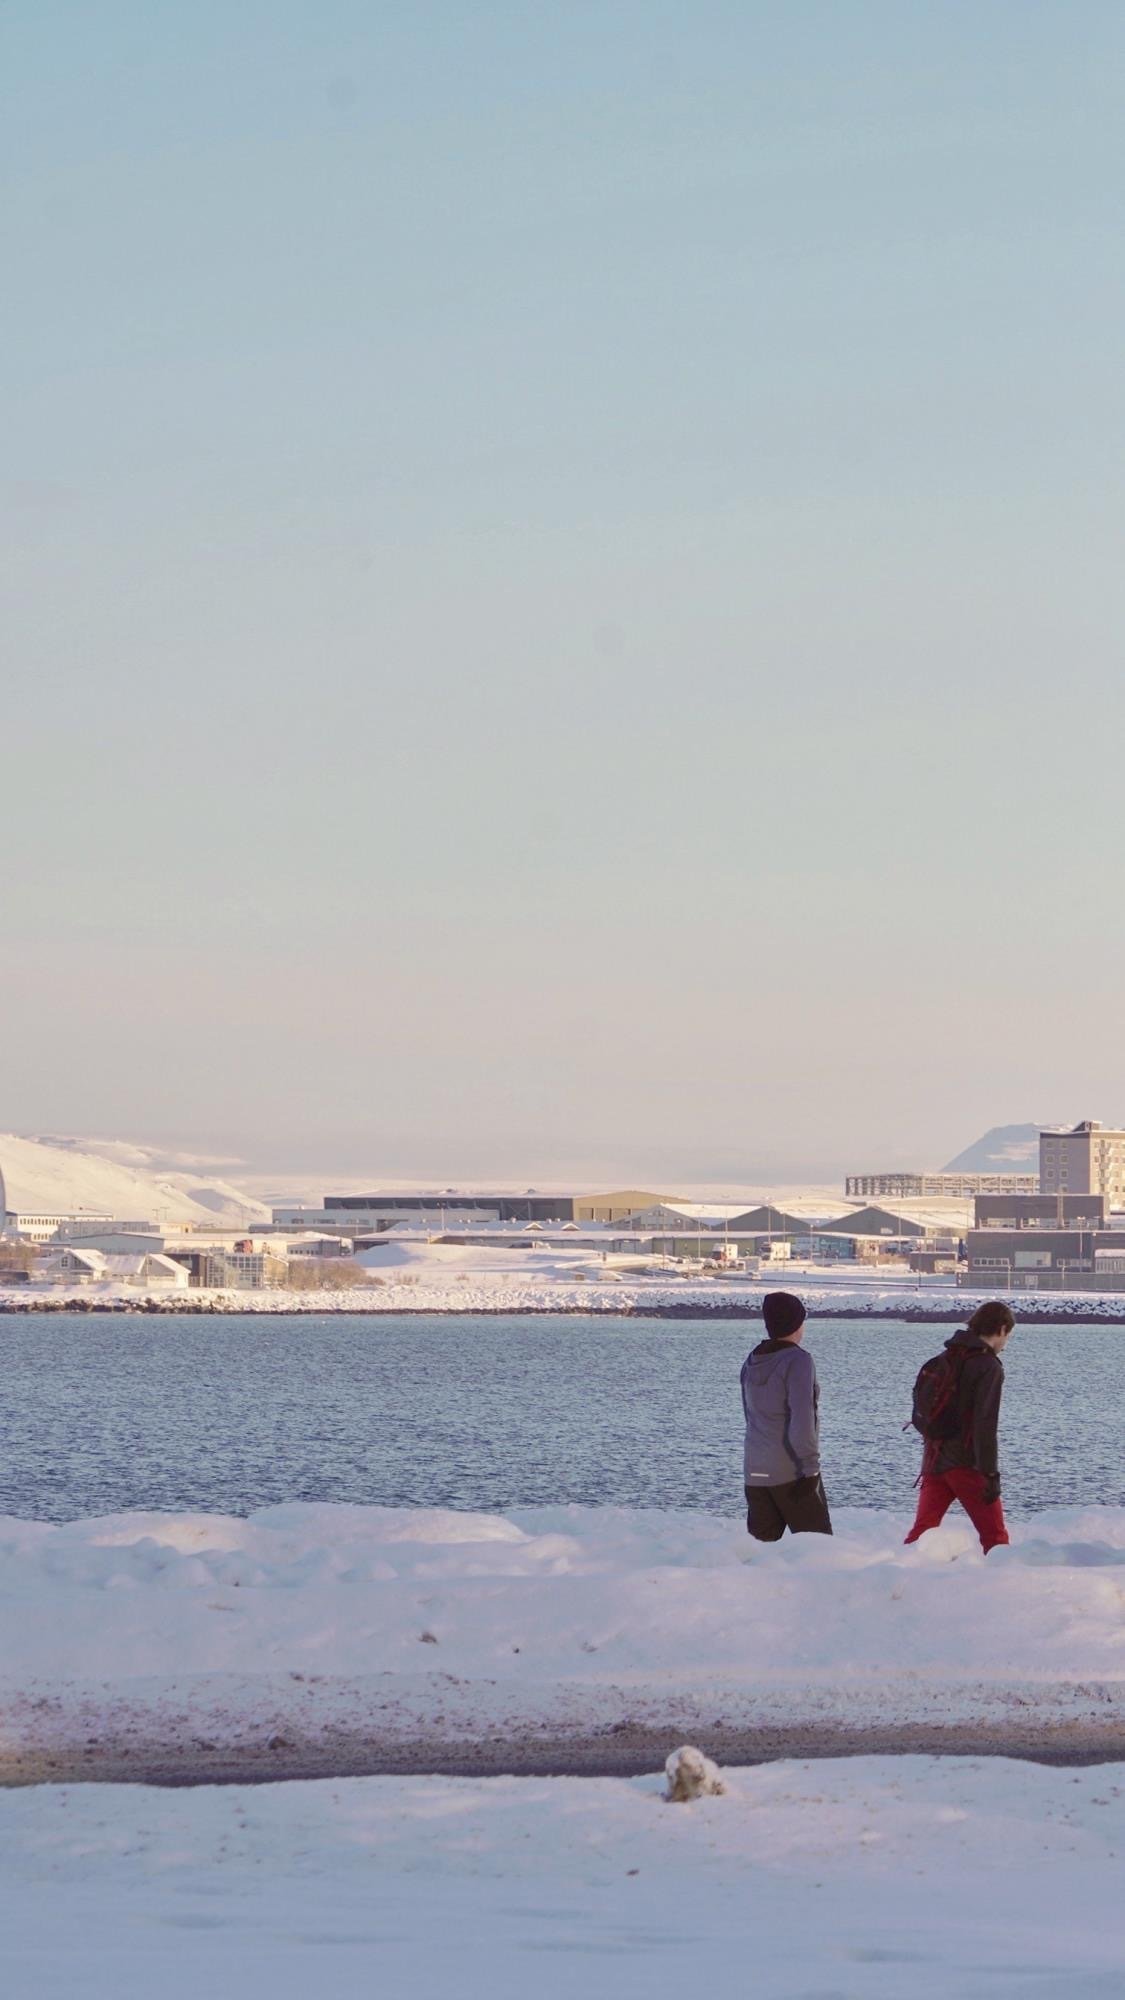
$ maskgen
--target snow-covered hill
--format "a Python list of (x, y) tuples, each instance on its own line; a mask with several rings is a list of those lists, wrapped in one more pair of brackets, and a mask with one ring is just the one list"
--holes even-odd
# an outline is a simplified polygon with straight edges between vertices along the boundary
[(9, 1211), (50, 1214), (89, 1213), (136, 1220), (248, 1223), (270, 1218), (264, 1205), (203, 1168), (163, 1170), (156, 1165), (161, 1156), (148, 1148), (117, 1141), (94, 1141), (58, 1136), (35, 1138), (0, 1134), (0, 1207)]
[(85, 1152), (155, 1180), (162, 1190), (175, 1190), (206, 1210), (220, 1222), (238, 1224), (269, 1221), (271, 1209), (242, 1186), (220, 1176), (215, 1170), (241, 1164), (235, 1159), (168, 1151), (130, 1141), (47, 1137), (39, 1143)]

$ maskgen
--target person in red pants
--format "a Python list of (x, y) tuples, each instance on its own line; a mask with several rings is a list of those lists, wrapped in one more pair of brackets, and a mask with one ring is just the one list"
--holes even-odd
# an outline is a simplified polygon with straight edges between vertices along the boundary
[(905, 1540), (908, 1545), (941, 1522), (954, 1500), (959, 1501), (978, 1533), (984, 1553), (1010, 1541), (1002, 1508), (998, 1452), (998, 1423), (1004, 1372), (1000, 1357), (1016, 1324), (1010, 1307), (1002, 1301), (989, 1301), (978, 1308), (966, 1327), (945, 1344), (945, 1353), (924, 1365), (915, 1384), (913, 1423), (925, 1440), (916, 1519)]

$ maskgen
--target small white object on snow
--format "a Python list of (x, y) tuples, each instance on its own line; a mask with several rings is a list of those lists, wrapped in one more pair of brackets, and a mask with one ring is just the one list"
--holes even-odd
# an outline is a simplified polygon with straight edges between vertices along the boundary
[(703, 1796), (720, 1796), (726, 1794), (726, 1786), (718, 1766), (695, 1746), (682, 1746), (671, 1754), (666, 1761), (667, 1788), (664, 1795), (667, 1802), (690, 1802)]

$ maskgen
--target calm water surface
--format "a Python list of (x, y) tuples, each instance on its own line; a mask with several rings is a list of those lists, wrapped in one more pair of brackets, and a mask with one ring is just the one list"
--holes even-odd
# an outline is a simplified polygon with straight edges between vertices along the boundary
[[(203, 1509), (236, 1513), (291, 1499), (491, 1509), (565, 1501), (738, 1512), (741, 1501), (740, 1362), (761, 1333), (760, 1324), (566, 1318), (160, 1316), (0, 1315), (0, 1513), (58, 1520), (126, 1509)], [(1005, 1497), (1011, 1513), (1078, 1501), (1125, 1504), (1125, 1329), (1019, 1328), (1007, 1351), (1002, 1439)], [(822, 1449), (829, 1497), (838, 1504), (910, 1506), (920, 1447), (913, 1433), (902, 1434), (916, 1368), (953, 1329), (825, 1319), (809, 1326), (822, 1386)]]

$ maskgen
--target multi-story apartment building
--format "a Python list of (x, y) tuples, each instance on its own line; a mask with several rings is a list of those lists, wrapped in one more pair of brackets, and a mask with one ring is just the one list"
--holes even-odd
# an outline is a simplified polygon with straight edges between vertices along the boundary
[(1103, 1194), (1112, 1209), (1125, 1208), (1125, 1130), (1105, 1127), (1096, 1121), (1086, 1120), (1069, 1130), (1040, 1132), (1040, 1189), (1045, 1194)]
[(846, 1179), (846, 1195), (864, 1199), (913, 1199), (941, 1196), (969, 1199), (979, 1194), (1034, 1194), (1039, 1186), (1037, 1174), (1014, 1172), (940, 1172), (899, 1172), (849, 1175)]

